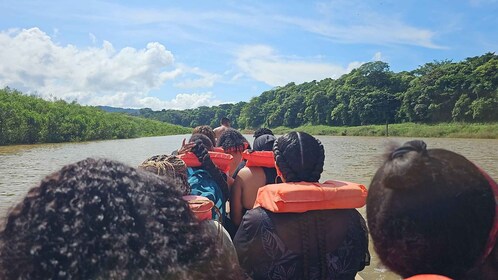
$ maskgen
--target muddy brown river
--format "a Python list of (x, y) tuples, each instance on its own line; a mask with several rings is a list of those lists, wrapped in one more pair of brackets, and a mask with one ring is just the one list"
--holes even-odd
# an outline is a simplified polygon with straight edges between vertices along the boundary
[[(15, 202), (20, 200), (29, 188), (37, 184), (43, 177), (67, 164), (89, 157), (102, 157), (117, 160), (135, 166), (152, 155), (168, 153), (179, 147), (181, 140), (189, 135), (170, 136), (78, 143), (50, 144), (10, 146), (0, 146), (0, 217), (4, 217), (8, 210)], [(368, 186), (370, 180), (381, 161), (381, 156), (388, 141), (404, 142), (413, 139), (409, 138), (352, 137), (318, 136), (324, 145), (326, 154), (324, 172), (322, 179), (339, 179), (362, 183)], [(471, 139), (421, 138), (427, 143), (429, 148), (445, 148), (459, 153), (478, 164), (491, 175), (494, 179), (498, 179), (498, 140)], [(371, 248), (372, 264), (359, 274), (365, 279), (401, 279), (387, 270), (380, 263)], [(360, 212), (364, 215), (366, 209), (362, 208)], [(247, 135), (247, 139), (252, 142), (252, 137)]]

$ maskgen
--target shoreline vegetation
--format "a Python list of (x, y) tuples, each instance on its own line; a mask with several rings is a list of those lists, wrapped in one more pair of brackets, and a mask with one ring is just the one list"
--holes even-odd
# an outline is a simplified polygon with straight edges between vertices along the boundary
[(498, 139), (498, 54), (487, 53), (481, 56), (471, 57), (459, 62), (449, 60), (429, 62), (412, 71), (392, 72), (387, 63), (381, 61), (369, 62), (336, 79), (329, 78), (297, 84), (291, 83), (268, 90), (246, 102), (242, 101), (237, 103), (183, 110), (164, 109), (156, 112), (149, 108), (127, 109), (104, 106), (83, 106), (74, 101), (55, 100), (49, 101), (8, 88), (0, 89), (0, 145), (68, 142), (131, 138), (191, 133), (191, 128), (201, 125), (217, 126), (221, 117), (229, 117), (234, 128), (247, 131), (260, 127), (272, 128), (278, 134), (294, 130), (301, 130), (314, 135), (369, 136), (387, 136), (385, 123), (389, 123), (389, 136), (476, 138)]
[[(247, 129), (284, 127), (299, 128), (308, 125), (318, 127), (310, 132), (340, 135), (381, 135), (385, 124), (402, 124), (393, 126), (393, 135), (415, 135), (410, 129), (423, 129), (422, 135), (453, 137), (478, 137), (493, 138), (496, 133), (496, 127), (492, 125), (498, 122), (498, 56), (494, 53), (487, 53), (481, 56), (471, 57), (456, 63), (450, 60), (429, 62), (411, 71), (393, 72), (387, 63), (381, 61), (369, 62), (336, 79), (328, 78), (318, 81), (311, 81), (300, 84), (291, 83), (268, 90), (244, 102), (207, 107), (203, 106), (193, 109), (180, 110), (166, 109), (155, 111), (149, 108), (124, 112), (134, 115), (189, 127), (206, 124), (216, 127), (221, 117), (228, 117), (236, 129)], [(489, 132), (477, 128), (481, 124), (490, 124), (494, 131)], [(459, 123), (476, 125), (463, 126), (464, 131), (460, 131)], [(425, 126), (412, 128), (416, 124), (428, 124)], [(322, 125), (328, 127), (341, 127), (336, 129), (325, 129)]]
[[(388, 129), (389, 137), (406, 137), (447, 138), (462, 138), (485, 139), (498, 139), (498, 122), (496, 123), (484, 123), (480, 124), (472, 123), (451, 123), (429, 124), (404, 123), (400, 124), (389, 124)], [(284, 134), (291, 131), (302, 131), (314, 135), (341, 136), (363, 136), (386, 137), (386, 125), (371, 125), (348, 127), (337, 127), (321, 125), (314, 126), (312, 125), (306, 125), (295, 128), (282, 127), (272, 128), (272, 131), (276, 134)], [(244, 133), (253, 134), (253, 130), (243, 130)]]
[(73, 102), (69, 103), (63, 100), (48, 101), (36, 96), (28, 96), (19, 91), (6, 88), (0, 90), (0, 146), (11, 145), (72, 142), (135, 138), (139, 137), (184, 134), (190, 133), (191, 129), (154, 120), (141, 118), (118, 113), (111, 113), (105, 112), (98, 108), (90, 106), (83, 106)]

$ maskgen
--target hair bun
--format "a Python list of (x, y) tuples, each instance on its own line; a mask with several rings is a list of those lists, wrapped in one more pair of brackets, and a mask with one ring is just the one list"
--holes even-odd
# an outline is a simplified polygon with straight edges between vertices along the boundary
[(400, 157), (409, 152), (413, 151), (421, 153), (425, 153), (427, 150), (427, 146), (425, 142), (421, 140), (413, 140), (405, 143), (400, 147), (394, 150), (391, 154), (391, 159), (394, 159)]

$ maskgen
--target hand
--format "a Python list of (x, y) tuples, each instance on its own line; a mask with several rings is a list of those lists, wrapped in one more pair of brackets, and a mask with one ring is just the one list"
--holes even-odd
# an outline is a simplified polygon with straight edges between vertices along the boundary
[(178, 151), (178, 154), (184, 154), (191, 151), (191, 150), (195, 145), (195, 143), (186, 143), (186, 139), (184, 138), (182, 142), (182, 146), (181, 147)]

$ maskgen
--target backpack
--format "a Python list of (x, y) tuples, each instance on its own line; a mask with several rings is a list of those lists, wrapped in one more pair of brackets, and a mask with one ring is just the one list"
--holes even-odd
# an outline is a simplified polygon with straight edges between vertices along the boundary
[(194, 169), (190, 167), (187, 168), (188, 182), (190, 186), (191, 190), (190, 195), (196, 195), (205, 197), (214, 202), (214, 204), (220, 211), (222, 217), (220, 217), (213, 207), (212, 211), (212, 215), (213, 219), (222, 219), (225, 215), (225, 203), (222, 192), (220, 188), (207, 171), (203, 169)]

